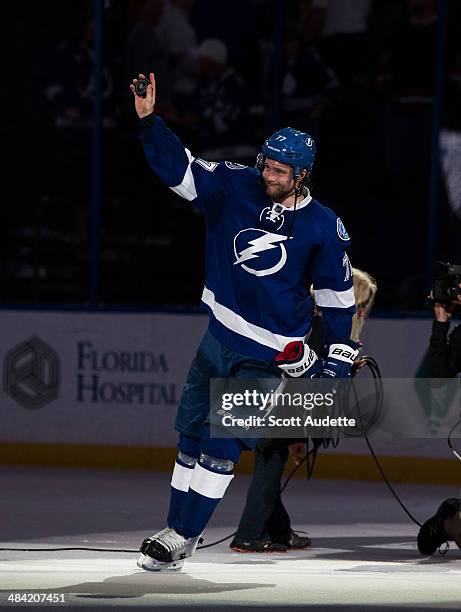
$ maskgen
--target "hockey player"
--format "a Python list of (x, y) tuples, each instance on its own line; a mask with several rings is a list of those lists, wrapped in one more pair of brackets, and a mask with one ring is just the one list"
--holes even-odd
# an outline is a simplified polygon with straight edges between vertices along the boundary
[[(209, 314), (209, 327), (198, 349), (187, 378), (180, 401), (175, 427), (179, 434), (178, 455), (172, 475), (170, 504), (166, 528), (143, 541), (138, 566), (152, 571), (180, 569), (184, 559), (192, 555), (202, 533), (233, 477), (233, 468), (243, 449), (252, 448), (257, 440), (231, 438), (219, 439), (210, 437), (208, 424), (210, 395), (209, 382), (211, 378), (279, 378), (282, 371), (291, 376), (343, 377), (348, 375), (356, 354), (350, 340), (351, 322), (355, 307), (351, 268), (345, 249), (351, 243), (340, 218), (312, 198), (305, 184), (314, 162), (315, 144), (309, 135), (290, 128), (280, 130), (265, 141), (254, 169), (229, 162), (218, 163), (195, 158), (155, 114), (155, 78), (151, 72), (145, 98), (135, 92), (136, 78), (130, 86), (140, 123), (140, 137), (148, 163), (163, 182), (175, 192), (201, 209), (207, 223), (205, 285), (201, 299)], [(310, 328), (313, 305), (308, 289), (310, 280), (313, 284), (316, 304), (322, 309), (326, 342), (329, 347), (328, 357), (324, 362), (303, 341)]]

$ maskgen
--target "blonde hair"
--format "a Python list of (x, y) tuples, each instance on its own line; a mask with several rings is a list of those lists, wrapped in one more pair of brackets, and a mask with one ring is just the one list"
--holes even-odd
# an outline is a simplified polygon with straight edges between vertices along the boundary
[(374, 278), (366, 272), (356, 268), (353, 268), (353, 280), (355, 300), (356, 306), (365, 309), (365, 316), (358, 317), (356, 312), (353, 317), (352, 322), (351, 339), (357, 342), (360, 340), (360, 337), (366, 317), (369, 313), (372, 307), (377, 290), (377, 284)]
[[(368, 315), (372, 307), (377, 290), (377, 284), (375, 279), (368, 273), (362, 270), (356, 268), (352, 268), (353, 276), (353, 282), (355, 301), (356, 307), (360, 307), (365, 310), (365, 316), (358, 317), (356, 312), (353, 316), (352, 320), (351, 339), (359, 343), (361, 333), (364, 325), (365, 319)], [(310, 285), (310, 293), (314, 300), (314, 308), (316, 309), (313, 286), (314, 285)]]

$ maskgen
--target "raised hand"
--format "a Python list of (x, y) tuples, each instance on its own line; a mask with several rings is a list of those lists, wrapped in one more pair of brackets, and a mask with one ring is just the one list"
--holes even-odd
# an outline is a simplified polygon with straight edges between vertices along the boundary
[[(455, 310), (458, 310), (461, 305), (461, 295), (458, 295), (456, 299), (452, 300), (451, 303), (444, 303), (434, 302), (434, 313), (436, 321), (443, 322), (448, 322), (450, 321)], [(433, 292), (432, 289), (428, 297), (431, 300), (433, 300)], [(461, 282), (460, 287), (461, 289)]]
[[(129, 85), (135, 99), (135, 109), (140, 119), (154, 112), (156, 96), (156, 86), (154, 74), (150, 72), (149, 77), (150, 84), (147, 87), (145, 97), (141, 97), (136, 94), (135, 86), (138, 81), (138, 79), (133, 79), (132, 84)], [(143, 78), (147, 78), (143, 74), (139, 74), (139, 79)]]

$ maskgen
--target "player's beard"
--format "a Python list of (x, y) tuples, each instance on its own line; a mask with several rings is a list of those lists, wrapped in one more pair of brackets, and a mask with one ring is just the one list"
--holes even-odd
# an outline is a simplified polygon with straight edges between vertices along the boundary
[(265, 187), (266, 193), (270, 199), (276, 202), (282, 202), (288, 197), (293, 194), (294, 190), (294, 186), (290, 186), (288, 189), (279, 185), (273, 185), (269, 186), (266, 182)]

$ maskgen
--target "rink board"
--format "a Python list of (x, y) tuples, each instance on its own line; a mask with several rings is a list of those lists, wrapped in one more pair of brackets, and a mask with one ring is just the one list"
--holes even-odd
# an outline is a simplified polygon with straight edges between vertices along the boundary
[[(197, 314), (135, 313), (101, 313), (50, 311), (4, 311), (0, 311), (2, 385), (1, 396), (0, 459), (1, 463), (149, 469), (168, 469), (175, 454), (176, 436), (173, 427), (177, 405), (188, 369), (207, 324), (206, 315)], [(426, 351), (431, 328), (431, 320), (399, 319), (370, 319), (363, 336), (367, 354), (373, 355), (379, 362), (384, 377), (413, 377)], [(458, 478), (459, 466), (450, 458), (445, 440), (430, 441), (417, 439), (374, 443), (376, 452), (385, 457), (387, 468), (394, 480), (430, 482), (435, 478), (440, 482), (441, 472), (448, 482)], [(338, 448), (321, 452), (317, 468), (324, 477), (374, 479), (377, 473), (363, 440), (342, 440)], [(243, 471), (251, 470), (251, 457), (243, 456), (242, 467)]]

